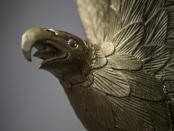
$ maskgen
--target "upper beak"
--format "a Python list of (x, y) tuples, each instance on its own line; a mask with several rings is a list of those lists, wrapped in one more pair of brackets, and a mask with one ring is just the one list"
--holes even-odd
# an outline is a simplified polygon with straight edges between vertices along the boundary
[(43, 28), (30, 28), (32, 29), (28, 29), (22, 36), (22, 42), (21, 47), (24, 55), (27, 60), (31, 61), (31, 50), (34, 45), (37, 42), (35, 41), (46, 39), (51, 39), (53, 36), (53, 31)]

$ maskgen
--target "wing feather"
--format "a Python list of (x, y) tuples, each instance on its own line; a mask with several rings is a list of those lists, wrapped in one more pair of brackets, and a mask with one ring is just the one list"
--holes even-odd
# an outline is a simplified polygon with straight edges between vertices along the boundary
[[(126, 113), (122, 112), (120, 108), (114, 111), (120, 113), (120, 119), (124, 118), (124, 122), (127, 121), (128, 125), (130, 120), (134, 115), (131, 114), (138, 111), (137, 118), (141, 120), (141, 113), (146, 113), (142, 111), (144, 105), (153, 122), (154, 119), (153, 125), (159, 130), (166, 130), (170, 127), (164, 122), (168, 120), (167, 115), (166, 106), (163, 100), (163, 87), (169, 98), (172, 102), (174, 108), (174, 34), (174, 0), (77, 0), (78, 2), (81, 19), (87, 35), (87, 39), (100, 46), (103, 53), (107, 59), (107, 64), (113, 69), (115, 74), (111, 75), (107, 72), (104, 73), (104, 69), (94, 71), (94, 88), (110, 95), (114, 103), (124, 109), (130, 109), (125, 111)], [(129, 100), (123, 97), (128, 97), (128, 96), (144, 100), (144, 104), (142, 106), (139, 102), (137, 107), (133, 112), (133, 105), (137, 102)], [(125, 71), (131, 73), (132, 78), (125, 77), (125, 75), (121, 75), (117, 77), (119, 71)], [(136, 130), (136, 120), (132, 124), (132, 130)], [(119, 124), (123, 127), (127, 127), (122, 123)], [(149, 115), (145, 121), (148, 123)], [(150, 100), (153, 103), (148, 103), (147, 100)], [(120, 55), (125, 57), (116, 57)], [(155, 120), (159, 118), (159, 122)], [(162, 126), (160, 123), (166, 124)]]
[(107, 0), (77, 0), (78, 7), (80, 16), (83, 23), (83, 27), (84, 27), (87, 38), (87, 39), (95, 44), (101, 41), (104, 37), (104, 29), (107, 21), (105, 16), (107, 15), (108, 9), (110, 4), (108, 3), (111, 1)]
[[(134, 98), (115, 98), (111, 96), (108, 97), (115, 106), (114, 111), (116, 117), (117, 123), (119, 128), (131, 131), (140, 131), (144, 130), (148, 131), (152, 131), (156, 130), (161, 131), (168, 131), (170, 127), (167, 114), (168, 112), (167, 108), (166, 110), (166, 105), (162, 102), (155, 102), (157, 103), (145, 101), (147, 102), (143, 103), (141, 100)], [(168, 123), (165, 122), (168, 121)], [(135, 118), (137, 119), (132, 119)]]
[[(167, 77), (169, 74), (169, 70), (174, 73), (174, 67), (170, 67), (170, 70), (168, 64), (174, 63), (174, 7), (174, 0), (77, 0), (79, 10), (88, 40), (94, 41), (96, 45), (97, 44), (101, 45), (101, 49), (103, 50), (104, 54), (109, 54), (108, 52), (112, 50), (112, 52), (115, 51), (116, 52), (111, 54), (115, 55), (120, 54), (130, 55), (130, 57), (136, 57), (138, 62), (140, 59), (143, 63), (143, 68), (144, 72), (152, 75), (161, 80), (167, 79), (168, 82), (173, 81), (173, 73), (170, 73), (171, 77)], [(112, 61), (109, 55), (107, 59), (110, 59), (111, 64), (115, 60), (113, 56)], [(122, 64), (122, 69), (129, 66)], [(174, 89), (174, 85), (170, 87)], [(110, 48), (115, 48), (114, 50)], [(91, 18), (87, 17), (91, 16)]]

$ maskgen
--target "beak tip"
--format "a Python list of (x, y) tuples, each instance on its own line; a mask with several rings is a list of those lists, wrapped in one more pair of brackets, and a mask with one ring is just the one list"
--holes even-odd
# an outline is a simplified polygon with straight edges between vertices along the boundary
[(27, 52), (23, 50), (22, 52), (26, 60), (27, 60), (31, 62), (32, 61), (31, 58), (31, 54), (29, 52), (31, 51)]
[(31, 58), (26, 59), (30, 62), (32, 61)]
[(26, 60), (30, 62), (32, 61), (31, 58), (27, 57), (25, 57)]

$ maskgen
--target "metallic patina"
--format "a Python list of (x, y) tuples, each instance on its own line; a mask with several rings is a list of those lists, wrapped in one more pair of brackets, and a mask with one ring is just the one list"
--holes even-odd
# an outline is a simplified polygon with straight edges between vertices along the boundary
[(32, 48), (36, 48), (37, 50), (34, 56), (43, 60), (39, 66), (39, 68), (49, 71), (60, 81), (74, 109), (76, 114), (87, 130), (92, 131), (171, 131), (174, 120), (174, 0), (77, 0), (79, 11), (87, 38), (87, 40), (83, 40), (75, 35), (62, 31), (52, 29), (38, 28), (32, 28), (26, 31), (22, 37), (22, 50), (24, 55), (27, 60), (31, 61), (31, 52)]

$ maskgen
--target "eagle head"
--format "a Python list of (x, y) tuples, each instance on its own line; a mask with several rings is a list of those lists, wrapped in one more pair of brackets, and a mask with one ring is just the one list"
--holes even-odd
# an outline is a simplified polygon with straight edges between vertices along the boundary
[(59, 77), (60, 77), (66, 74), (75, 74), (79, 72), (80, 73), (84, 72), (84, 68), (88, 68), (87, 66), (89, 65), (90, 61), (90, 55), (91, 50), (88, 45), (87, 42), (72, 34), (62, 31), (55, 30), (51, 29), (39, 28), (33, 28), (29, 29), (23, 34), (22, 39), (22, 50), (24, 55), (27, 60), (31, 61), (31, 51), (34, 46), (37, 50), (34, 55), (34, 56), (39, 58), (43, 60), (39, 65), (39, 68), (44, 69), (50, 72)]

